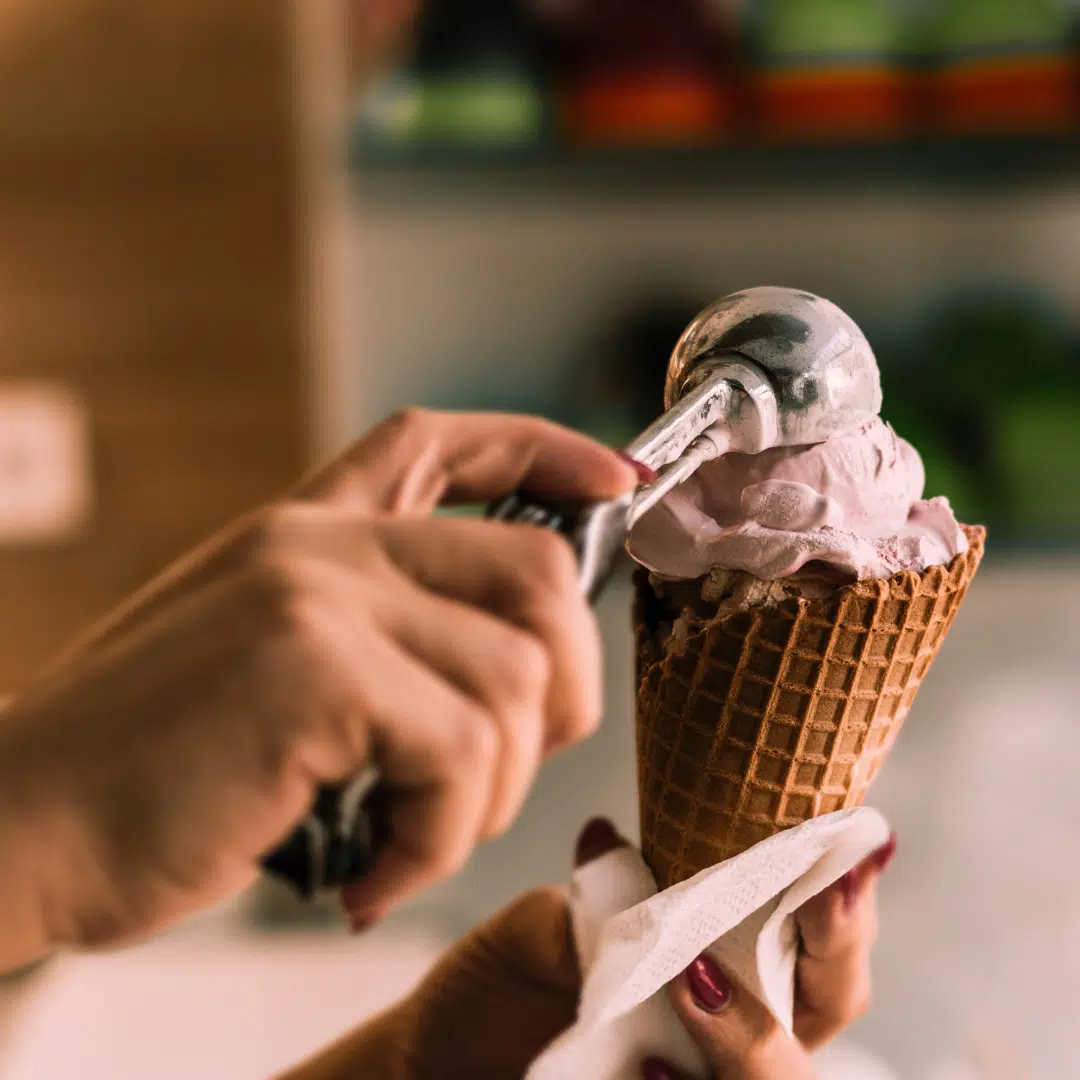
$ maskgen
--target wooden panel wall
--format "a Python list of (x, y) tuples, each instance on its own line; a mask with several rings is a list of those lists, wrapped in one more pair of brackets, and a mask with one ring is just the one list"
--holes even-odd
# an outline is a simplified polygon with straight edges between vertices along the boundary
[(46, 376), (70, 382), (89, 405), (93, 430), (98, 509), (83, 538), (54, 548), (0, 549), (0, 688), (14, 688), (57, 646), (202, 535), (285, 486), (305, 463), (311, 343), (293, 70), (292, 17), (286, 0), (0, 0), (0, 379)]

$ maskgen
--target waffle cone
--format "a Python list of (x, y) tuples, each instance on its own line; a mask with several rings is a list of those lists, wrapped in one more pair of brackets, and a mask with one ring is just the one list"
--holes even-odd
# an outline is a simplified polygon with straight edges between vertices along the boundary
[(743, 851), (771, 835), (817, 816), (859, 805), (890, 750), (921, 683), (940, 648), (984, 553), (985, 530), (966, 528), (970, 549), (948, 565), (840, 587), (819, 600), (796, 595), (790, 582), (786, 600), (757, 606), (705, 599), (707, 579), (673, 588), (654, 582), (643, 568), (636, 571), (634, 612), (638, 683), (636, 718), (641, 837), (644, 856), (663, 890)]

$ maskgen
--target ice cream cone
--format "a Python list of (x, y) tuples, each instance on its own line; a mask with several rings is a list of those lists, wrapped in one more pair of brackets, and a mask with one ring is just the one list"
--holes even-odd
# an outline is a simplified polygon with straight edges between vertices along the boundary
[(745, 574), (730, 578), (742, 588), (718, 597), (708, 578), (686, 583), (658, 583), (641, 567), (635, 575), (635, 621), (638, 683), (636, 717), (641, 836), (643, 854), (663, 890), (743, 851), (764, 839), (810, 818), (860, 804), (891, 748), (920, 685), (941, 646), (984, 553), (985, 530), (966, 527), (970, 548), (948, 565), (835, 588), (818, 598), (805, 597), (792, 581), (769, 587)]

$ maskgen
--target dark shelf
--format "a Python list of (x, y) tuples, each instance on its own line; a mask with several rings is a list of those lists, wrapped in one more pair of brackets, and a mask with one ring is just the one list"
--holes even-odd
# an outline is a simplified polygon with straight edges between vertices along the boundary
[(610, 198), (687, 193), (798, 195), (820, 193), (883, 191), (972, 194), (1036, 190), (1080, 190), (1080, 132), (1076, 136), (909, 140), (904, 142), (760, 145), (730, 145), (690, 150), (455, 152), (420, 151), (385, 156), (355, 144), (351, 152), (352, 170), (365, 195), (381, 199), (412, 201), (419, 199), (487, 200), (493, 197)]

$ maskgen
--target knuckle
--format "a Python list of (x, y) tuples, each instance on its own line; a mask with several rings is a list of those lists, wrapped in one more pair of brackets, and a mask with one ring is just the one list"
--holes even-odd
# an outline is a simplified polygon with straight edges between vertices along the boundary
[(498, 839), (505, 835), (515, 819), (505, 808), (499, 815), (486, 824), (479, 837), (485, 841)]
[(399, 409), (390, 414), (383, 422), (380, 427), (387, 436), (394, 440), (400, 439), (409, 440), (429, 430), (431, 426), (433, 414), (428, 410), (413, 406), (407, 406)]
[(498, 734), (483, 710), (464, 707), (455, 722), (448, 726), (448, 743), (444, 752), (454, 767), (472, 774), (489, 772), (493, 767), (498, 755), (500, 742)]
[(589, 711), (580, 710), (561, 716), (558, 723), (551, 732), (552, 741), (555, 746), (563, 747), (583, 741), (594, 735), (600, 726), (601, 718), (599, 711), (593, 710)]
[(578, 569), (573, 550), (565, 539), (553, 531), (531, 527), (523, 527), (521, 541), (525, 548), (521, 563), (527, 576), (525, 582), (527, 593), (533, 598), (546, 603), (556, 599), (562, 600), (567, 594), (578, 595)]
[(298, 534), (304, 514), (304, 508), (295, 502), (279, 502), (264, 508), (251, 515), (236, 534), (233, 543), (234, 554), (251, 566), (271, 562), (297, 546)]
[(591, 737), (600, 729), (602, 717), (599, 711), (594, 711), (582, 714), (580, 721), (576, 726), (572, 723), (568, 725), (570, 738), (574, 741), (581, 741)]
[(314, 588), (305, 561), (283, 554), (278, 554), (264, 559), (252, 572), (249, 579), (254, 598), (256, 617), (265, 620), (262, 625), (286, 638), (303, 640), (312, 636), (318, 625), (318, 590)]
[(282, 501), (271, 504), (260, 513), (260, 532), (268, 541), (280, 543), (292, 537), (305, 514), (306, 508), (301, 503), (290, 501)]
[(433, 851), (431, 859), (431, 870), (434, 879), (441, 879), (455, 875), (463, 869), (468, 861), (473, 849), (473, 844), (466, 835), (462, 834)]
[(274, 554), (263, 559), (249, 571), (248, 578), (255, 596), (266, 608), (287, 611), (303, 590), (303, 571), (297, 560), (285, 554)]
[(480, 839), (487, 840), (496, 839), (504, 836), (518, 819), (526, 791), (515, 792), (512, 801), (508, 794), (504, 793), (501, 804), (496, 811), (491, 812), (485, 823), (480, 835)]
[(551, 673), (551, 663), (547, 650), (536, 638), (522, 631), (511, 629), (507, 633), (500, 650), (506, 698), (514, 709), (535, 707), (545, 696)]
[(593, 699), (569, 712), (563, 723), (563, 729), (561, 733), (566, 740), (576, 742), (589, 738), (597, 732), (601, 725), (603, 710), (601, 699), (602, 693), (599, 685)]
[(563, 694), (563, 707), (560, 711), (560, 724), (557, 735), (565, 743), (577, 742), (591, 737), (600, 727), (604, 711), (604, 688), (603, 653), (599, 630), (592, 615), (587, 613), (588, 623), (582, 622), (574, 637), (572, 654), (577, 662), (577, 690), (572, 694)]

